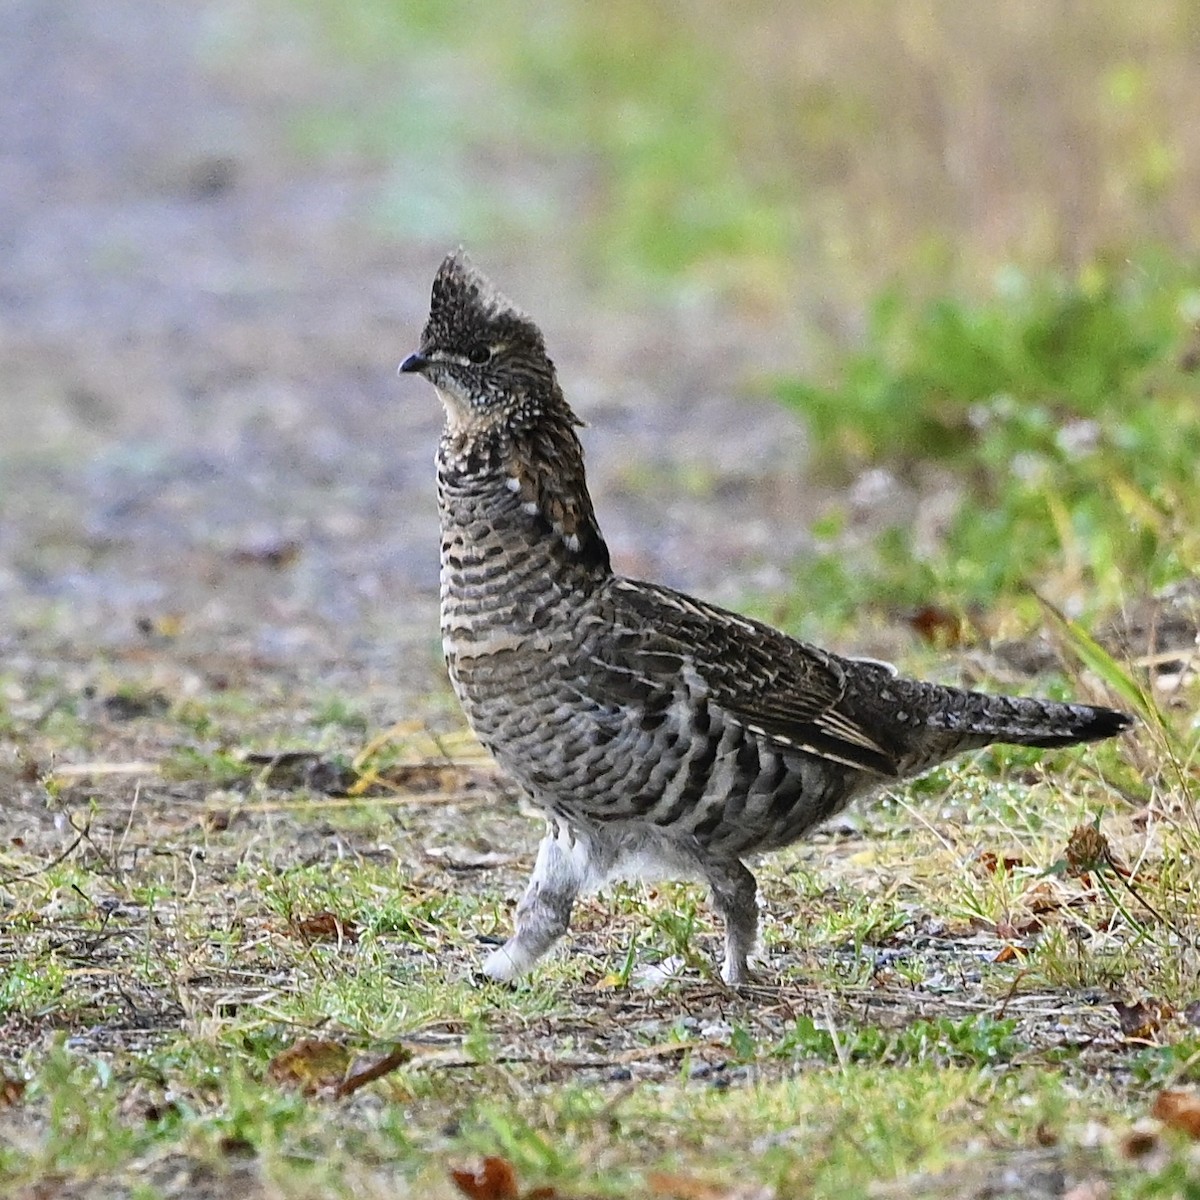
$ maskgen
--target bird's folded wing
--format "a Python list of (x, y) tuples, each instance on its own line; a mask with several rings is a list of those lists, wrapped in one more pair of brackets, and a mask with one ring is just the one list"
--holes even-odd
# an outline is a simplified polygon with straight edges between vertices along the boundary
[(873, 737), (843, 706), (846, 688), (844, 661), (750, 619), (659, 586), (617, 578), (611, 590), (613, 624), (617, 633), (597, 665), (605, 667), (613, 686), (622, 691), (635, 677), (669, 695), (683, 672), (693, 672), (711, 702), (717, 704), (729, 718), (785, 749), (796, 749), (886, 777), (899, 775), (895, 754)]

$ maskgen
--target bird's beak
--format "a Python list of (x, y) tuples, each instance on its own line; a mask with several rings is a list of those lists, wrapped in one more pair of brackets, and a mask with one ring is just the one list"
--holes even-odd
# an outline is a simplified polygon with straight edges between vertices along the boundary
[(422, 373), (429, 364), (429, 360), (419, 352), (411, 354), (402, 361), (398, 369), (399, 373)]

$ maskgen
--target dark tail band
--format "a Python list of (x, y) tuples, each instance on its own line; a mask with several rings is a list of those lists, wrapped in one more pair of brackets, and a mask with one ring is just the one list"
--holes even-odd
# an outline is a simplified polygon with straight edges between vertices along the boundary
[(1107, 708), (1073, 704), (1065, 705), (1047, 705), (1052, 714), (1062, 717), (1063, 728), (1014, 738), (1015, 743), (1037, 747), (1056, 747), (1105, 739), (1124, 732), (1134, 725), (1134, 719), (1128, 714)]

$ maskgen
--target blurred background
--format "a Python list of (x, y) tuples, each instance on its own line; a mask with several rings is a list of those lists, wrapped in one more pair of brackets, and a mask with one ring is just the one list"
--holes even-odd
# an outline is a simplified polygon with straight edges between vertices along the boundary
[(431, 460), (441, 418), (433, 394), (393, 372), (418, 339), (435, 266), (458, 243), (543, 325), (570, 399), (593, 427), (584, 433), (599, 511), (620, 567), (747, 605), (802, 632), (869, 648), (911, 635), (950, 641), (1036, 621), (1021, 593), (1030, 582), (1076, 613), (1100, 613), (1191, 577), (1197, 560), (1193, 465), (1200, 450), (1193, 341), (1200, 310), (1194, 247), (1200, 220), (1200, 9), (1185, 0), (1137, 6), (1106, 0), (748, 3), (536, 2), (481, 6), (445, 0), (111, 0), (100, 6), (9, 0), (0, 9), (0, 607), (15, 712), (49, 678), (101, 689), (125, 674), (168, 672), (174, 689), (249, 685), (356, 691), (375, 719), (437, 683), (435, 518)]

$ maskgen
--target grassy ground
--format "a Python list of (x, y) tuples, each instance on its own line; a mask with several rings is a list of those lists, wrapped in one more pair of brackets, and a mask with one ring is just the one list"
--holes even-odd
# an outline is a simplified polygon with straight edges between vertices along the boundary
[[(302, 233), (264, 265), (206, 265), (200, 295), (177, 302), (195, 323), (214, 294), (268, 323), (200, 326), (172, 427), (225, 410), (224, 476), (148, 441), (120, 441), (103, 469), (66, 470), (44, 495), (15, 453), (1, 459), (48, 526), (13, 508), (30, 540), (0, 577), (32, 581), (0, 645), (0, 1189), (22, 1197), (655, 1196), (694, 1200), (799, 1196), (1200, 1196), (1200, 901), (1197, 897), (1198, 509), (1197, 271), (1155, 250), (1117, 267), (1096, 253), (1106, 242), (1175, 237), (1195, 216), (1192, 21), (1184, 4), (1133, 17), (1117, 6), (1053, 8), (1048, 24), (997, 17), (847, 21), (843, 5), (812, 5), (804, 30), (729, 15), (713, 38), (713, 6), (541, 7), (464, 22), (455, 5), (309, 5), (265, 11), (283, 32), (237, 80), (297, 62), (313, 27), (381, 83), (378, 92), (323, 90), (287, 129), (305, 164), (394, 162), (371, 216), (393, 238), (538, 240), (554, 263), (578, 253), (602, 283), (652, 276), (685, 297), (725, 288), (742, 311), (785, 305), (820, 277), (831, 313), (806, 305), (803, 319), (843, 339), (858, 323), (844, 301), (905, 273), (932, 303), (885, 291), (854, 351), (759, 385), (808, 421), (827, 499), (791, 588), (750, 602), (794, 631), (851, 646), (883, 640), (911, 671), (1003, 689), (1092, 698), (1136, 711), (1139, 728), (1116, 743), (1054, 754), (993, 750), (939, 770), (761, 865), (765, 951), (757, 984), (734, 995), (714, 975), (720, 933), (696, 887), (617, 888), (581, 904), (565, 948), (515, 989), (480, 985), (473, 972), (510, 923), (538, 831), (468, 737), (433, 664), (434, 617), (394, 582), (431, 564), (379, 539), (411, 509), (408, 458), (380, 444), (372, 364), (394, 332), (396, 298), (372, 275), (378, 307), (354, 308), (365, 266), (396, 274), (385, 254), (332, 242), (316, 189), (290, 191), (295, 161), (232, 160), (234, 206), (259, 169), (290, 181), (281, 196), (229, 210), (229, 227), (279, 206)], [(127, 355), (153, 356), (116, 321), (112, 365), (77, 383), (64, 365), (31, 406), (51, 447), (73, 419), (103, 446), (105, 407), (169, 412), (170, 371), (130, 386)], [(297, 535), (216, 538), (213, 493), (235, 510), (312, 513)], [(181, 228), (222, 209), (212, 190), (187, 198)], [(244, 389), (271, 349), (279, 398)], [(371, 564), (381, 615), (350, 588)], [(172, 174), (133, 226), (145, 242)], [(87, 622), (113, 593), (121, 631)], [(164, 276), (179, 279), (197, 251), (190, 234)], [(230, 19), (214, 25), (211, 54), (242, 35)], [(309, 282), (342, 272), (347, 286), (330, 301)], [(584, 216), (568, 253), (546, 233)], [(189, 582), (152, 592), (161, 563)], [(695, 489), (726, 520), (732, 498)], [(278, 381), (316, 378), (316, 400)], [(114, 315), (86, 303), (88, 333)], [(303, 242), (329, 250), (294, 269)], [(240, 273), (272, 278), (281, 303)], [(278, 456), (239, 457), (258, 438)], [(643, 358), (684, 357), (645, 341)]]
[[(943, 770), (764, 866), (765, 952), (761, 983), (735, 996), (713, 976), (719, 934), (694, 887), (621, 888), (582, 904), (566, 950), (515, 990), (481, 985), (471, 977), (489, 940), (507, 931), (532, 835), (484, 761), (455, 735), (439, 741), (403, 728), (352, 764), (358, 731), (324, 721), (291, 740), (330, 748), (313, 762), (247, 765), (205, 747), (240, 708), (238, 696), (199, 696), (172, 706), (128, 690), (104, 698), (103, 715), (66, 729), (61, 712), (38, 741), (77, 761), (71, 770), (27, 760), (14, 790), (30, 821), (3, 849), (5, 928), (0, 1017), (7, 1084), (0, 1171), (20, 1194), (97, 1194), (93, 1180), (122, 1195), (227, 1194), (230, 1188), (294, 1195), (454, 1194), (447, 1171), (497, 1154), (527, 1183), (568, 1195), (1062, 1195), (1063, 1182), (1108, 1181), (1118, 1195), (1179, 1195), (1193, 1169), (1186, 1137), (1148, 1118), (1156, 1104), (1200, 1075), (1194, 866), (1200, 838), (1189, 798), (1194, 767), (1175, 760), (1147, 726), (1123, 745), (1048, 756), (1000, 754)], [(140, 745), (173, 741), (190, 753), (139, 767)], [(343, 1082), (395, 1050), (394, 1070), (360, 1088)], [(1123, 793), (1132, 770), (1146, 793)], [(195, 738), (202, 713), (211, 739)]]

